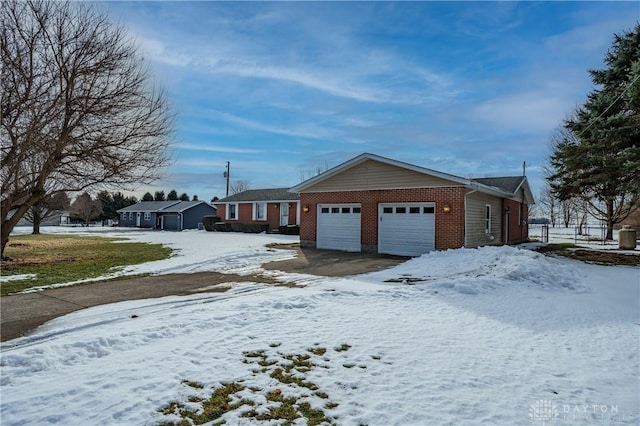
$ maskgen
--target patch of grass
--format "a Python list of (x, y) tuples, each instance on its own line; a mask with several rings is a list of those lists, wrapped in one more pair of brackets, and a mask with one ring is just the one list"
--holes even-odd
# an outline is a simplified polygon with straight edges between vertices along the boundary
[(590, 250), (582, 249), (575, 245), (570, 243), (562, 243), (560, 244), (549, 244), (545, 246), (539, 247), (535, 250), (541, 253), (549, 255), (556, 255), (570, 258), (586, 262), (607, 265), (640, 266), (640, 256), (633, 254), (626, 254), (611, 252), (607, 250)]
[(183, 384), (196, 389), (203, 389), (204, 387), (205, 386), (201, 383), (194, 381), (185, 380), (182, 382)]
[(313, 409), (308, 402), (303, 402), (298, 404), (298, 408), (303, 417), (307, 418), (307, 426), (315, 426), (319, 425), (323, 423), (330, 423), (330, 420), (326, 417), (324, 412), (319, 409)]
[[(179, 421), (160, 423), (165, 426), (200, 425), (206, 423), (216, 425), (225, 424), (224, 414), (237, 409), (241, 417), (271, 424), (292, 425), (301, 421), (309, 426), (326, 425), (336, 425), (335, 419), (327, 416), (324, 411), (336, 408), (339, 404), (331, 401), (327, 393), (320, 390), (318, 385), (307, 380), (304, 374), (317, 367), (330, 368), (327, 364), (319, 365), (314, 362), (315, 358), (323, 356), (327, 350), (322, 347), (312, 347), (305, 353), (284, 354), (280, 352), (274, 355), (264, 350), (243, 351), (242, 362), (246, 364), (258, 364), (264, 368), (251, 370), (254, 375), (265, 374), (279, 382), (278, 387), (262, 395), (263, 388), (252, 386), (246, 387), (237, 382), (227, 383), (213, 390), (210, 397), (191, 396), (187, 398), (189, 405), (175, 401), (160, 409), (161, 414), (180, 416)], [(182, 384), (198, 390), (204, 388), (200, 382), (183, 379)], [(351, 346), (345, 343), (335, 349), (342, 351), (348, 350)], [(306, 388), (311, 392), (300, 394), (300, 388)], [(294, 391), (295, 395), (287, 395), (286, 390)], [(270, 345), (273, 349), (281, 344)], [(323, 408), (313, 408), (313, 404)], [(363, 364), (358, 367), (367, 368)], [(357, 364), (350, 364), (350, 368)]]
[(60, 235), (13, 235), (5, 250), (5, 255), (13, 260), (1, 262), (2, 276), (29, 274), (35, 274), (34, 278), (0, 283), (0, 295), (5, 295), (36, 287), (100, 277), (126, 266), (169, 258), (173, 250), (158, 244), (136, 243), (138, 242), (114, 243), (124, 239), (96, 237)]
[(566, 251), (570, 249), (578, 247), (572, 243), (554, 243), (550, 244), (536, 248), (536, 251), (543, 253), (554, 253), (558, 254), (558, 253)]
[[(199, 425), (214, 421), (219, 418), (225, 413), (238, 408), (243, 405), (248, 405), (252, 406), (256, 403), (250, 400), (243, 399), (232, 404), (232, 395), (244, 390), (243, 386), (237, 382), (225, 383), (220, 387), (216, 388), (208, 400), (202, 400), (202, 409), (200, 413), (178, 402), (172, 402), (159, 410), (164, 414), (175, 414), (185, 419), (177, 423), (162, 423), (165, 425), (175, 425), (190, 424)], [(188, 383), (183, 380), (183, 384)]]
[(318, 347), (316, 348), (309, 348), (308, 351), (317, 356), (321, 356), (325, 354), (327, 350), (327, 349), (322, 347)]
[(342, 352), (347, 351), (352, 347), (348, 344), (344, 343), (338, 347), (335, 348), (336, 353), (337, 352)]
[(295, 376), (291, 374), (286, 373), (282, 368), (278, 367), (269, 376), (275, 379), (284, 384), (295, 384), (301, 387), (304, 387), (310, 390), (314, 391), (320, 389), (315, 383), (305, 381), (304, 377)]

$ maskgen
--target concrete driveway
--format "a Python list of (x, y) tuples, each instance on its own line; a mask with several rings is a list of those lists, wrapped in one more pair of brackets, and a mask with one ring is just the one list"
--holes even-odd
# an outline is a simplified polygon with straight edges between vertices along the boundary
[[(4, 296), (0, 298), (0, 341), (6, 341), (28, 334), (47, 321), (84, 308), (130, 300), (157, 298), (172, 295), (185, 295), (207, 292), (224, 292), (228, 288), (220, 284), (231, 282), (246, 281), (276, 285), (285, 285), (277, 280), (259, 275), (243, 276), (213, 272), (204, 272), (189, 274), (172, 274), (133, 278), (45, 290), (32, 293)], [(329, 250), (301, 249), (295, 245), (281, 247), (288, 249), (296, 249), (297, 255), (296, 259), (265, 263), (263, 269), (323, 276), (342, 276), (362, 274), (392, 267), (408, 259), (403, 257), (361, 253), (351, 253)]]

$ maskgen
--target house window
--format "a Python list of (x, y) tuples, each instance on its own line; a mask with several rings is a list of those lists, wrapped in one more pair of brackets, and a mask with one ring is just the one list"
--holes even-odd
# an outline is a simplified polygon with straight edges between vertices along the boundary
[(491, 207), (490, 205), (486, 205), (485, 216), (485, 231), (486, 235), (491, 233)]
[(228, 204), (227, 215), (226, 219), (231, 220), (236, 220), (237, 218), (237, 204)]
[(129, 220), (133, 220), (133, 212), (129, 212)]
[(266, 220), (266, 214), (267, 210), (266, 207), (266, 203), (256, 203), (254, 204), (253, 215), (253, 219), (256, 220)]
[(145, 212), (144, 215), (144, 220), (146, 221), (150, 221), (151, 219), (151, 213), (149, 212)]

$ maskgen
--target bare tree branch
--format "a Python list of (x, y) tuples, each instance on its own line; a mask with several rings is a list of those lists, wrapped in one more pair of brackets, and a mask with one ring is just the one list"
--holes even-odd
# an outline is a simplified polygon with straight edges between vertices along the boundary
[(164, 91), (151, 85), (149, 68), (122, 28), (109, 23), (105, 14), (89, 3), (52, 2), (36, 0), (24, 1), (10, 0), (0, 4), (1, 101), (1, 172), (2, 254), (11, 229), (28, 209), (46, 194), (83, 191), (90, 187), (127, 187), (156, 180), (170, 160), (166, 152), (172, 127), (172, 118)]

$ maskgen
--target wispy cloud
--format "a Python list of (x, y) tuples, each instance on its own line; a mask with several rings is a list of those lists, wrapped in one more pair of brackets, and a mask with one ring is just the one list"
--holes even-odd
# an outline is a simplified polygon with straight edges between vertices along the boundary
[(316, 125), (311, 125), (304, 127), (279, 127), (248, 119), (224, 112), (215, 110), (207, 110), (211, 115), (234, 125), (263, 132), (276, 134), (290, 136), (314, 139), (323, 139), (335, 137), (330, 130), (322, 128)]
[(264, 152), (263, 150), (252, 149), (246, 148), (237, 148), (233, 147), (208, 144), (207, 145), (186, 143), (179, 143), (173, 145), (174, 148), (184, 150), (190, 151), (209, 152), (224, 153), (247, 154), (258, 154)]

